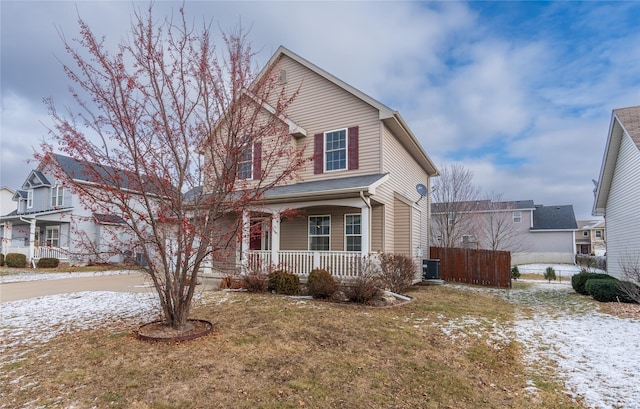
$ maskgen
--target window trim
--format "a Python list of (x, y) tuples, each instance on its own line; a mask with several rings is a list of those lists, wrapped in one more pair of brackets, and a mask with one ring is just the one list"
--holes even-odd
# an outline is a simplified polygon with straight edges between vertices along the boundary
[[(331, 130), (323, 133), (323, 172), (333, 172), (344, 171), (349, 169), (349, 133), (348, 128), (340, 128), (338, 129)], [(344, 167), (337, 169), (327, 169), (328, 157), (329, 150), (327, 148), (327, 135), (332, 133), (344, 131), (345, 148), (337, 150), (333, 150), (330, 152), (337, 152), (343, 150), (345, 154)]]
[(27, 189), (27, 201), (26, 199), (27, 205), (27, 209), (29, 209), (33, 208), (34, 197), (34, 193), (33, 189), (29, 189), (28, 191)]
[[(362, 213), (346, 213), (344, 216), (344, 250), (351, 252), (362, 252)], [(360, 219), (359, 223), (360, 229), (360, 234), (352, 234), (354, 233), (348, 234), (347, 231), (347, 218), (350, 216), (358, 216)], [(360, 237), (360, 242), (359, 249), (355, 250), (349, 250), (347, 241), (348, 237)]]
[[(46, 226), (45, 229), (45, 246), (50, 247), (60, 247), (60, 226)], [(50, 237), (49, 233), (54, 231), (57, 232), (55, 239), (53, 236)], [(52, 241), (54, 240), (58, 243), (55, 245), (53, 245)]]
[[(307, 228), (308, 244), (308, 251), (330, 251), (331, 247), (331, 215), (327, 214), (322, 215), (309, 215), (308, 218)], [(310, 230), (311, 222), (311, 218), (328, 218), (329, 222), (329, 230), (328, 234), (324, 235), (325, 234), (317, 235), (312, 235)], [(328, 237), (328, 250), (313, 250), (311, 247), (311, 239), (314, 237)]]
[[(241, 149), (237, 164), (237, 180), (253, 180), (254, 170), (254, 144), (247, 141), (242, 144), (240, 149)], [(241, 166), (248, 164), (249, 170), (249, 177), (241, 177)], [(248, 160), (242, 160), (244, 155), (248, 150), (250, 154)]]
[(513, 223), (521, 223), (522, 221), (522, 212), (520, 211), (513, 211), (512, 214), (513, 219)]
[(63, 205), (63, 202), (64, 190), (60, 183), (61, 182), (56, 182), (51, 188), (51, 198), (50, 203), (51, 207), (59, 207)]

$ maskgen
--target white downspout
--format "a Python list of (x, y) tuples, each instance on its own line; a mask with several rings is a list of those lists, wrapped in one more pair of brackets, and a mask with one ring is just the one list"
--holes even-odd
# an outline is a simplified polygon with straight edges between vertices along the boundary
[[(370, 203), (370, 199), (364, 196), (364, 191), (360, 191), (360, 197), (366, 205), (367, 209), (367, 221), (366, 219), (367, 227), (366, 236), (363, 241), (367, 240), (366, 241), (366, 250), (364, 247), (360, 250), (363, 257), (368, 257), (371, 250), (371, 225), (372, 227), (371, 219), (372, 207)], [(365, 209), (363, 208), (361, 211)]]

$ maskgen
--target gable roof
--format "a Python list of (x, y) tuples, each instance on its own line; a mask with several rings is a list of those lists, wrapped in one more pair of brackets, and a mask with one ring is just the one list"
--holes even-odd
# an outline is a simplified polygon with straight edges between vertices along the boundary
[[(141, 189), (138, 176), (133, 172), (125, 170), (113, 168), (114, 167), (79, 160), (59, 154), (51, 154), (52, 158), (57, 162), (63, 172), (67, 174), (73, 181), (83, 183), (99, 185), (104, 185), (130, 190), (134, 192), (144, 190), (148, 193), (153, 193), (160, 194), (159, 189), (153, 182), (153, 178), (145, 175), (140, 176), (143, 185)], [(46, 160), (39, 165), (41, 169)]]
[(635, 144), (638, 149), (640, 149), (640, 106), (615, 109), (612, 112), (612, 116), (598, 182), (595, 191), (595, 197), (592, 212), (593, 216), (604, 216), (612, 180), (622, 140), (624, 134), (628, 135)]
[(577, 225), (574, 212), (572, 205), (549, 206), (537, 205), (533, 214), (533, 226), (531, 230), (577, 230)]
[(404, 147), (430, 176), (436, 176), (439, 174), (436, 167), (402, 117), (397, 111), (391, 109), (385, 105), (326, 71), (307, 60), (284, 47), (280, 46), (260, 73), (259, 78), (270, 67), (278, 61), (282, 56), (286, 56), (312, 71), (368, 104), (379, 111), (379, 119), (394, 132), (400, 142)]

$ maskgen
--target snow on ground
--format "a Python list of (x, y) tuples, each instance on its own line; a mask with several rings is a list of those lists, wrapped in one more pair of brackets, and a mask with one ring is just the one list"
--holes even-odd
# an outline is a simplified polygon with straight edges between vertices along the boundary
[[(554, 362), (559, 371), (559, 375), (572, 396), (583, 399), (587, 407), (595, 409), (640, 408), (640, 372), (637, 367), (640, 362), (640, 319), (620, 318), (598, 312), (598, 303), (588, 297), (575, 293), (571, 287), (570, 276), (580, 272), (580, 267), (568, 265), (552, 265), (556, 271), (563, 271), (563, 281), (526, 280), (531, 286), (525, 289), (495, 289), (465, 286), (456, 286), (470, 290), (496, 294), (521, 307), (517, 311), (513, 329), (491, 328), (485, 323), (483, 327), (488, 328), (487, 342), (511, 334), (524, 346), (528, 363)], [(541, 274), (548, 265), (519, 266), (520, 272)], [(466, 326), (458, 320), (443, 328), (444, 333), (459, 331)], [(478, 332), (470, 325), (468, 332), (474, 336)]]
[[(516, 339), (524, 346), (528, 363), (540, 363), (555, 362), (569, 393), (583, 399), (588, 408), (599, 409), (627, 408), (640, 409), (640, 320), (619, 318), (597, 312), (597, 303), (587, 297), (578, 295), (571, 289), (570, 276), (580, 271), (579, 266), (555, 265), (556, 273), (561, 272), (563, 280), (550, 283), (539, 280), (529, 280), (531, 286), (525, 289), (495, 289), (455, 285), (459, 288), (496, 294), (519, 306), (513, 329), (484, 318), (466, 317), (453, 321), (440, 323), (442, 331), (453, 339), (468, 337), (486, 338), (488, 343), (497, 347), (511, 339)], [(115, 319), (130, 326), (158, 318), (159, 314), (152, 293), (81, 292), (3, 303), (0, 313), (0, 365), (21, 358), (6, 353), (12, 346), (23, 344), (33, 347), (63, 332), (100, 327), (110, 327)], [(541, 275), (548, 265), (519, 266), (521, 273), (534, 272)], [(56, 279), (59, 274), (69, 277), (67, 273), (50, 274), (46, 279)], [(31, 279), (26, 274), (22, 282)], [(423, 322), (415, 320), (418, 328)], [(77, 273), (93, 275), (97, 273)]]
[(120, 293), (103, 291), (105, 292), (81, 292), (46, 296), (32, 299), (1, 303), (0, 317), (0, 365), (20, 358), (20, 356), (6, 354), (13, 346), (24, 345), (32, 346), (45, 342), (62, 333), (86, 329), (113, 327), (114, 320), (126, 327), (160, 318), (154, 293)]
[(26, 270), (12, 274), (0, 276), (0, 283), (26, 282), (27, 281), (56, 280), (61, 279), (85, 277), (108, 276), (112, 275), (131, 274), (134, 270), (113, 270), (90, 272), (70, 272), (48, 273), (37, 272)]

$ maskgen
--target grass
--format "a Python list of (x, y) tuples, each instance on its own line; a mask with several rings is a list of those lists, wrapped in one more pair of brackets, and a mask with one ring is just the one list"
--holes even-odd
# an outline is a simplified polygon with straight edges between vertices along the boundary
[[(8, 408), (26, 407), (125, 408), (409, 408), (580, 408), (562, 390), (551, 374), (543, 377), (523, 365), (519, 344), (508, 339), (490, 341), (490, 323), (508, 326), (514, 315), (514, 307), (496, 297), (443, 286), (416, 287), (409, 293), (415, 301), (393, 308), (373, 308), (341, 305), (266, 295), (230, 293), (228, 301), (219, 304), (214, 301), (194, 306), (192, 316), (213, 321), (217, 331), (212, 335), (186, 343), (152, 344), (141, 341), (115, 324), (112, 329), (68, 333), (26, 353), (18, 363), (4, 365), (0, 377), (0, 401)], [(458, 338), (442, 330), (451, 322), (467, 322), (465, 329), (455, 329)], [(461, 336), (465, 332), (479, 331), (483, 336)], [(538, 388), (534, 395), (526, 390), (532, 383)]]

